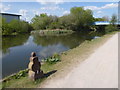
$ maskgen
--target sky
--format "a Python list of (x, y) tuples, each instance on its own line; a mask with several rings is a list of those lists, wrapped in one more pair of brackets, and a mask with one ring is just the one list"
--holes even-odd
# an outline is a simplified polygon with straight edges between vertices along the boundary
[(19, 0), (17, 1), (13, 0), (15, 1), (3, 0), (5, 1), (0, 4), (0, 8), (1, 12), (16, 14), (18, 14), (22, 15), (21, 18), (23, 20), (27, 20), (25, 21), (31, 22), (31, 19), (36, 15), (38, 15), (42, 13), (47, 13), (49, 15), (54, 15), (59, 16), (59, 17), (70, 13), (70, 9), (73, 7), (81, 7), (81, 6), (85, 8), (83, 9), (91, 9), (93, 12), (93, 16), (96, 17), (101, 17), (105, 16), (110, 18), (113, 14), (119, 15), (118, 14), (118, 2), (115, 0), (113, 0), (111, 3), (110, 0), (108, 1), (110, 2), (102, 2), (106, 0), (104, 0), (100, 2), (86, 2), (80, 1), (82, 2), (74, 1), (75, 2), (71, 1), (57, 0), (52, 1), (50, 0), (49, 1), (48, 3), (48, 0), (33, 0), (28, 2), (27, 0), (25, 3), (25, 0), (19, 1)]

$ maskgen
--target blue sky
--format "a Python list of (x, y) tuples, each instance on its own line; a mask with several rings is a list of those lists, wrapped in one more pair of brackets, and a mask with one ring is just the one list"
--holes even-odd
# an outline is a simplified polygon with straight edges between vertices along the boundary
[(46, 0), (42, 1), (44, 0), (37, 0), (33, 2), (2, 2), (2, 6), (1, 4), (0, 7), (1, 12), (13, 13), (22, 15), (21, 19), (25, 20), (30, 22), (30, 21), (35, 15), (35, 14), (39, 15), (41, 13), (47, 13), (48, 15), (52, 14), (53, 15), (61, 16), (67, 14), (71, 13), (70, 12), (70, 9), (73, 7), (79, 7), (83, 6), (86, 9), (91, 9), (93, 12), (94, 17), (101, 17), (105, 16), (110, 18), (113, 15), (111, 14), (116, 14), (117, 16), (118, 12), (118, 3), (116, 2), (62, 2), (59, 0), (58, 0), (54, 2), (46, 2)]

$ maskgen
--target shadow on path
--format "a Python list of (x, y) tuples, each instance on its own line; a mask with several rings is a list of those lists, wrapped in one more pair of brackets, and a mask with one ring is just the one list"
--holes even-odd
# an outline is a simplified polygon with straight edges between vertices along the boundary
[(58, 71), (56, 70), (54, 70), (47, 73), (44, 73), (44, 76), (42, 77), (48, 77)]

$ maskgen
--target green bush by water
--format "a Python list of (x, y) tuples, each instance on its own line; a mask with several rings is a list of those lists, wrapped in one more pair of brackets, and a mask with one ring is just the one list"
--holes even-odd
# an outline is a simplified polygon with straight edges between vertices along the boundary
[(113, 25), (109, 25), (105, 27), (105, 33), (108, 33), (114, 31), (118, 31), (118, 30), (117, 26)]
[(24, 69), (26, 70), (22, 70), (17, 73), (10, 76), (4, 78), (3, 82), (10, 81), (8, 80), (15, 79), (20, 79), (22, 77), (26, 77), (28, 72), (28, 69)]
[(60, 61), (60, 55), (56, 53), (51, 57), (49, 57), (43, 60), (42, 61), (52, 64), (53, 64)]

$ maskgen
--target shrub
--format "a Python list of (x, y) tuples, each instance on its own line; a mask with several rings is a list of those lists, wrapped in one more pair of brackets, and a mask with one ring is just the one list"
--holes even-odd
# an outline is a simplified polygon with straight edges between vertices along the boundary
[(112, 25), (109, 25), (105, 27), (105, 32), (108, 33), (113, 31), (117, 31), (118, 30), (116, 26)]
[(12, 21), (8, 23), (9, 22), (6, 22), (5, 18), (2, 18), (2, 35), (15, 35), (21, 33), (29, 33), (32, 29), (32, 28), (29, 23), (25, 21), (13, 20)]
[(49, 57), (44, 60), (42, 61), (44, 61), (51, 64), (55, 63), (60, 61), (60, 55), (56, 53), (55, 53), (53, 56)]
[(20, 79), (21, 77), (25, 77), (27, 75), (28, 69), (24, 70), (22, 70), (15, 75), (14, 78), (16, 79)]
[(2, 81), (5, 82), (6, 82), (12, 79), (21, 79), (19, 78), (27, 76), (28, 70), (29, 69), (24, 69), (26, 70), (22, 70), (17, 73), (7, 77)]

